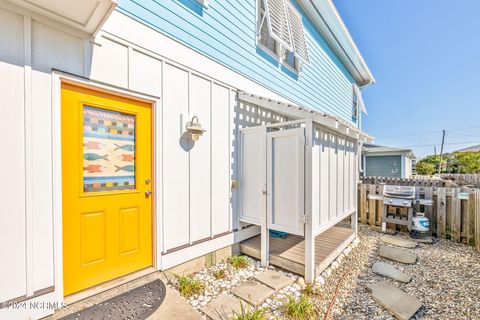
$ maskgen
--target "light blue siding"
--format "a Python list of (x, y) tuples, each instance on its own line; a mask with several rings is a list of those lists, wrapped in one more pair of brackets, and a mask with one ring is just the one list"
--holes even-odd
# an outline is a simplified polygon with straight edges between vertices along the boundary
[(302, 70), (298, 75), (277, 61), (264, 51), (256, 46), (256, 0), (211, 0), (208, 9), (203, 8), (194, 0), (119, 0), (118, 10), (165, 34), (253, 80), (300, 105), (339, 116), (348, 121), (352, 121), (352, 87), (353, 79), (344, 66), (299, 6), (294, 0), (294, 4), (303, 16), (311, 63), (302, 66)]

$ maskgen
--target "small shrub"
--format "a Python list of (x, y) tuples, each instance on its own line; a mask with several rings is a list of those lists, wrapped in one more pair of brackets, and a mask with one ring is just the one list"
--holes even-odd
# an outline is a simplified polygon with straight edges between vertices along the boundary
[(238, 313), (234, 311), (234, 315), (232, 319), (233, 320), (267, 320), (264, 309), (259, 309), (253, 310), (245, 309), (242, 303), (240, 303), (240, 312), (238, 312)]
[(304, 295), (309, 296), (318, 296), (320, 294), (320, 290), (319, 289), (314, 287), (314, 285), (309, 283), (306, 286), (302, 291)]
[(195, 294), (198, 294), (202, 292), (205, 287), (204, 283), (197, 279), (195, 279), (191, 276), (184, 276), (175, 275), (178, 285), (178, 289), (181, 295), (188, 298), (189, 297)]
[(239, 256), (233, 256), (229, 258), (229, 262), (235, 269), (239, 269), (248, 267), (250, 265), (246, 256), (241, 256), (237, 255)]
[(213, 272), (213, 277), (218, 280), (221, 279), (225, 279), (227, 276), (226, 269), (224, 268), (217, 270)]
[(290, 319), (295, 320), (300, 320), (313, 319), (318, 317), (316, 308), (313, 302), (308, 296), (303, 295), (297, 300), (295, 297), (291, 296), (288, 297), (288, 301), (286, 303), (282, 308), (282, 310), (286, 316)]

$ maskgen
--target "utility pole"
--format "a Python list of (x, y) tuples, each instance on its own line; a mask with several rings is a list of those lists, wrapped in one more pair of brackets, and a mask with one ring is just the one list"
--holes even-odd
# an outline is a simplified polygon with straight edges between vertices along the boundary
[(434, 153), (435, 157), (437, 154), (436, 149), (436, 145), (434, 145)]
[(440, 157), (439, 168), (438, 172), (439, 174), (441, 173), (442, 159), (444, 143), (445, 135), (445, 130), (442, 130), (443, 134), (442, 132), (442, 140), (440, 153)]

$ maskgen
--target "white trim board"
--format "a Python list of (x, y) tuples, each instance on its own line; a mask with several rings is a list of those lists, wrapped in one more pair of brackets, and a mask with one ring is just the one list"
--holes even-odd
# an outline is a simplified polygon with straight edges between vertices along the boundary
[(180, 264), (202, 256), (209, 253), (242, 241), (260, 234), (260, 227), (256, 226), (251, 226), (242, 230), (230, 233), (224, 236), (216, 238), (194, 245), (185, 248), (162, 256), (163, 270), (166, 270)]

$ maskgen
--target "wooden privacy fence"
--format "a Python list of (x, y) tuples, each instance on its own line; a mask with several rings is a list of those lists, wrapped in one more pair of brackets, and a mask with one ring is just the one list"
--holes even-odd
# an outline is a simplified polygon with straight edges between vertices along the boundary
[[(425, 212), (425, 216), (430, 219), (430, 231), (434, 236), (468, 244), (476, 247), (480, 251), (480, 189), (466, 188), (426, 187), (421, 186), (416, 188), (419, 198), (433, 199), (434, 203), (433, 206), (421, 206), (420, 211)], [(383, 195), (384, 184), (358, 184), (358, 213), (359, 223), (382, 227), (383, 200), (368, 199), (368, 195)], [(387, 224), (390, 229), (395, 227), (393, 225)], [(405, 227), (400, 230), (406, 231)]]
[(420, 178), (405, 178), (383, 177), (361, 177), (362, 184), (380, 184), (382, 183), (390, 185), (399, 185), (414, 186), (437, 187), (444, 187), (446, 184), (446, 182), (440, 179), (435, 179), (430, 177), (429, 179), (424, 177)]
[(446, 180), (450, 180), (461, 185), (473, 185), (478, 188), (480, 188), (480, 174), (436, 174), (435, 177)]

